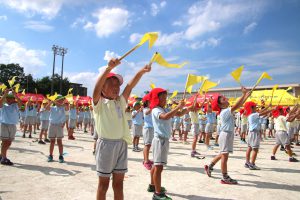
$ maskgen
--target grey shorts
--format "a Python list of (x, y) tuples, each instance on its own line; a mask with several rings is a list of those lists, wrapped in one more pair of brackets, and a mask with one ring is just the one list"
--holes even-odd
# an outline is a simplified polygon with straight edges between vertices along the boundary
[(283, 131), (276, 131), (275, 137), (276, 139), (276, 144), (286, 146), (284, 145), (289, 145), (290, 143), (290, 138), (287, 132)]
[(41, 121), (39, 117), (36, 117), (36, 123), (39, 124), (41, 123)]
[(268, 128), (271, 130), (275, 129), (274, 128), (274, 124), (273, 123), (269, 123)]
[(90, 118), (85, 118), (84, 117), (83, 122), (85, 125), (90, 123)]
[(174, 121), (173, 126), (173, 130), (180, 130), (180, 123), (175, 123)]
[(0, 123), (0, 139), (3, 140), (8, 140), (13, 141), (15, 139), (16, 129), (16, 125), (14, 124), (8, 124)]
[(79, 117), (77, 121), (78, 123), (82, 123), (83, 121), (83, 117)]
[(49, 130), (48, 137), (51, 139), (56, 139), (54, 138), (61, 139), (64, 137), (64, 136), (62, 124), (51, 124), (51, 122), (49, 126)]
[(153, 159), (154, 165), (166, 165), (167, 163), (168, 154), (169, 150), (169, 139), (165, 138), (162, 138), (154, 137), (152, 142), (153, 154)]
[(205, 127), (205, 133), (211, 133), (209, 134), (213, 133), (213, 128), (214, 128), (213, 124), (207, 123)]
[(143, 135), (144, 145), (151, 145), (152, 143), (152, 142), (154, 135), (154, 128), (145, 128), (144, 126), (143, 131)]
[(199, 124), (192, 124), (191, 129), (192, 135), (194, 136), (198, 136), (199, 134)]
[(260, 147), (260, 132), (258, 131), (249, 131), (247, 140), (248, 146), (252, 148), (257, 149)]
[(97, 141), (95, 157), (96, 157), (96, 165), (97, 175), (101, 177), (110, 177), (112, 173), (125, 173), (129, 170), (127, 168), (128, 163), (128, 159), (127, 144), (124, 140), (118, 139), (120, 140), (105, 139), (101, 138), (97, 140)]
[(297, 132), (297, 128), (295, 127), (289, 127), (288, 132), (288, 136), (289, 134), (290, 138), (293, 138), (294, 136)]
[(129, 128), (130, 130), (132, 126), (132, 120), (127, 120)]
[(261, 124), (261, 130), (265, 131), (267, 129), (267, 125), (265, 124)]
[(134, 137), (141, 137), (143, 134), (143, 127), (144, 126), (140, 125), (133, 124), (133, 128), (132, 133)]
[(20, 121), (19, 119), (20, 123), (24, 124), (25, 122), (25, 116), (20, 117)]
[(49, 126), (49, 120), (41, 120), (41, 130), (48, 130)]
[(216, 130), (217, 135), (220, 135), (220, 129), (221, 125), (218, 124), (217, 127), (217, 132)]
[(26, 116), (25, 119), (25, 124), (28, 125), (34, 125), (35, 123), (35, 121), (36, 117), (32, 116)]
[(198, 125), (201, 126), (199, 128), (200, 132), (205, 132), (205, 126), (207, 125), (203, 124)]
[(191, 124), (183, 124), (183, 131), (185, 131), (189, 132), (191, 129)]
[(74, 129), (76, 126), (76, 119), (69, 119), (69, 126), (68, 124), (69, 128)]
[(220, 153), (223, 154), (228, 153), (232, 153), (233, 151), (234, 134), (233, 132), (226, 132), (222, 131), (221, 133), (220, 131), (219, 140)]
[(241, 133), (246, 133), (247, 131), (247, 124), (243, 124), (241, 127)]

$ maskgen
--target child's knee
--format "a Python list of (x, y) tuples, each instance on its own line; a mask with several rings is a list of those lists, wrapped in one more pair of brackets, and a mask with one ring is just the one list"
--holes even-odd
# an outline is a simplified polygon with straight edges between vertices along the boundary
[(123, 181), (113, 181), (112, 185), (113, 189), (113, 190), (118, 191), (122, 191), (123, 189)]

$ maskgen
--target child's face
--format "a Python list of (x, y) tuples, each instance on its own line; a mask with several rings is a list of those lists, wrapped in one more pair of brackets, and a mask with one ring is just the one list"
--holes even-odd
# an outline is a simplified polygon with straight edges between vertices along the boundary
[(6, 101), (8, 105), (13, 104), (11, 103), (15, 103), (15, 98), (6, 98)]
[(158, 96), (159, 100), (159, 106), (163, 108), (166, 106), (167, 102), (167, 93), (162, 93), (164, 94), (161, 94)]
[(108, 78), (105, 82), (104, 86), (103, 87), (103, 91), (102, 91), (105, 96), (112, 99), (116, 99), (119, 95), (120, 89), (120, 83), (118, 79), (114, 77), (110, 77), (112, 78)]
[(223, 96), (220, 98), (220, 102), (219, 105), (221, 109), (225, 109), (226, 108), (230, 105), (227, 98)]
[(208, 108), (207, 110), (210, 114), (212, 112), (212, 108), (211, 105), (208, 105)]
[(257, 108), (258, 107), (254, 106), (252, 108), (252, 113), (253, 113), (257, 112)]
[(58, 100), (54, 103), (58, 106), (63, 106), (64, 104), (64, 99), (60, 99)]
[(141, 107), (141, 105), (139, 104), (135, 105), (134, 108), (135, 110), (139, 110)]

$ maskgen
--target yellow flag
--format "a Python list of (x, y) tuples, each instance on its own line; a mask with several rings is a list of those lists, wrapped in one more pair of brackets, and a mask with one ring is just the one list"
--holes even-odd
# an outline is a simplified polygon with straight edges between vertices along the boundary
[(241, 66), (232, 72), (231, 71), (231, 76), (239, 83), (240, 83), (240, 79), (242, 72), (244, 68), (243, 64), (242, 66)]
[(17, 84), (13, 87), (15, 87), (15, 92), (18, 93), (20, 86), (19, 82), (18, 84)]
[(187, 64), (188, 64), (188, 62), (184, 62), (181, 64), (174, 64), (168, 63), (157, 51), (153, 56), (151, 60), (151, 62), (155, 62), (162, 66), (170, 68), (180, 68)]
[(13, 86), (15, 82), (16, 76), (15, 76), (10, 80), (8, 80), (8, 82), (11, 88)]
[(73, 94), (69, 94), (66, 96), (65, 97), (69, 102), (73, 101)]
[(172, 94), (170, 98), (168, 99), (171, 99), (175, 97), (178, 93), (178, 90), (175, 90)]
[(23, 95), (25, 95), (25, 89), (23, 89), (22, 94)]
[(291, 87), (289, 87), (285, 90), (288, 91), (289, 91), (293, 88)]
[(4, 84), (1, 84), (0, 86), (0, 90), (3, 91), (8, 87)]
[(272, 77), (268, 75), (268, 73), (267, 72), (263, 72), (259, 79), (257, 80), (256, 85), (258, 85), (261, 81), (261, 80), (265, 78), (271, 80), (272, 80)]
[(188, 74), (186, 85), (185, 87), (187, 92), (191, 93), (192, 91), (192, 89), (193, 85), (194, 85), (203, 81), (206, 79), (207, 79), (207, 77), (194, 75), (192, 74)]
[(151, 90), (152, 89), (156, 88), (155, 84), (153, 83), (151, 83), (150, 86)]
[(68, 93), (69, 94), (72, 92), (73, 88), (69, 88)]
[(80, 97), (79, 94), (78, 96), (77, 94), (76, 101), (78, 101)]
[(55, 101), (58, 95), (56, 91), (55, 94), (51, 96), (48, 94), (46, 95), (49, 100), (54, 101)]
[(141, 46), (143, 44), (147, 41), (149, 41), (149, 49), (153, 46), (158, 37), (158, 32), (147, 32), (149, 33), (145, 33), (143, 37), (142, 37), (140, 41), (137, 45), (137, 46)]
[(218, 83), (210, 81), (206, 79), (202, 84), (201, 88), (200, 88), (199, 92), (201, 95), (203, 91), (206, 92), (210, 89), (217, 86), (218, 84)]

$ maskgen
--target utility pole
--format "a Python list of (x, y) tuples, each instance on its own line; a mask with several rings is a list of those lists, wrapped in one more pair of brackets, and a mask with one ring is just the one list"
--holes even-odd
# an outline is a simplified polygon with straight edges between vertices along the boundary
[(60, 87), (60, 94), (62, 94), (62, 89), (63, 75), (63, 71), (64, 57), (67, 52), (68, 49), (66, 48), (61, 47), (59, 50), (60, 50), (60, 54), (62, 57), (62, 63), (61, 72)]
[(54, 88), (53, 89), (54, 85), (54, 77), (55, 65), (55, 61), (56, 55), (59, 55), (58, 52), (59, 54), (58, 50), (59, 52), (59, 47), (57, 45), (53, 45), (52, 47), (53, 55), (54, 55), (53, 62), (52, 79), (51, 84), (51, 94), (52, 96), (54, 92), (53, 90)]

